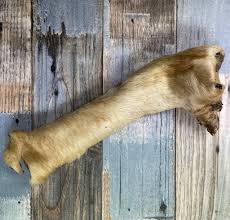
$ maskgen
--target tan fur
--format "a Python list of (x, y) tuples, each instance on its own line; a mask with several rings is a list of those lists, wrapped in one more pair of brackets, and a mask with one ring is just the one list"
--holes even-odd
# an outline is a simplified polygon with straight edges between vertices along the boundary
[(31, 175), (31, 184), (40, 184), (57, 168), (78, 158), (91, 146), (97, 143), (124, 126), (142, 116), (175, 108), (183, 108), (191, 112), (198, 119), (200, 123), (207, 127), (208, 131), (213, 134), (218, 130), (218, 115), (216, 110), (220, 110), (220, 105), (224, 87), (221, 88), (219, 77), (217, 72), (223, 60), (224, 54), (223, 49), (218, 46), (204, 46), (187, 50), (171, 56), (166, 56), (156, 60), (139, 70), (119, 86), (109, 90), (106, 94), (87, 104), (75, 111), (53, 122), (31, 132), (13, 131), (10, 135), (10, 141), (4, 153), (4, 161), (17, 172), (20, 173), (21, 169), (18, 161), (23, 160), (28, 165)]

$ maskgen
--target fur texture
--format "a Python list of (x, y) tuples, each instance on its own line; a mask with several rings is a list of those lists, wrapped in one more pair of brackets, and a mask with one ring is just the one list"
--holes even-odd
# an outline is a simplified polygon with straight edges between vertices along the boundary
[(4, 153), (4, 161), (17, 172), (21, 173), (20, 160), (24, 160), (30, 170), (31, 176), (31, 184), (40, 184), (57, 168), (78, 158), (91, 146), (97, 143), (124, 126), (142, 116), (159, 112), (175, 108), (183, 108), (192, 113), (198, 120), (200, 124), (204, 125), (211, 134), (215, 134), (218, 129), (218, 115), (217, 111), (221, 110), (222, 105), (221, 100), (224, 88), (219, 79), (218, 72), (224, 57), (224, 52), (222, 48), (215, 46), (205, 46), (189, 49), (171, 56), (166, 56), (156, 60), (139, 70), (120, 85), (110, 90), (104, 95), (85, 105), (74, 112), (67, 115), (49, 124), (43, 126), (30, 132), (16, 131), (11, 132), (10, 137), (10, 141)]

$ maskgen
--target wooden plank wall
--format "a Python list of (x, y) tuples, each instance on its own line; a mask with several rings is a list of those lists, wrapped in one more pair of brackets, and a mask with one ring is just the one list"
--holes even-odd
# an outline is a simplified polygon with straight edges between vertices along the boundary
[[(87, 102), (93, 99), (102, 93), (102, 21), (103, 5), (101, 0), (88, 0), (84, 1), (76, 0), (71, 0), (65, 3), (61, 0), (56, 1), (48, 0), (45, 1), (39, 0), (34, 3), (34, 46), (35, 47), (34, 70), (33, 127), (37, 127), (43, 124), (56, 119), (66, 113), (72, 111)], [(101, 149), (100, 144), (95, 148), (86, 154), (79, 160), (63, 167), (59, 169), (50, 177), (46, 183), (33, 189), (31, 201), (32, 209), (32, 219), (65, 219), (69, 220), (76, 219), (101, 219), (101, 176), (102, 164)]]
[[(228, 161), (230, 154), (230, 116), (230, 79), (229, 74), (230, 62), (230, 30), (228, 20), (230, 4), (227, 0), (83, 0), (54, 1), (50, 0), (0, 0), (0, 210), (0, 219), (7, 220), (47, 219), (76, 220), (94, 219), (113, 220), (173, 219), (180, 220), (230, 220), (230, 167)], [(219, 135), (212, 137), (192, 119), (189, 114), (181, 110), (171, 111), (140, 119), (104, 141), (104, 153), (100, 143), (84, 155), (81, 159), (58, 170), (42, 185), (31, 190), (28, 184), (28, 173), (19, 176), (5, 166), (1, 158), (2, 152), (8, 140), (8, 134), (11, 129), (17, 128), (29, 130), (53, 120), (93, 99), (126, 78), (132, 72), (156, 57), (207, 43), (220, 43), (224, 48), (227, 54), (222, 70), (222, 79), (227, 87), (223, 99), (224, 107), (220, 115), (220, 128)]]
[[(174, 217), (175, 201), (174, 190), (175, 150), (174, 146), (175, 142), (175, 110), (167, 112), (141, 119), (112, 136), (103, 142), (103, 200), (107, 202), (103, 208), (103, 219), (122, 219), (126, 220), (170, 217)], [(104, 83), (104, 91), (123, 80), (130, 74), (155, 58), (167, 54), (175, 53), (176, 49), (176, 32), (175, 1), (167, 0), (160, 1), (144, 0), (128, 1), (114, 0), (110, 2), (106, 1), (105, 16), (109, 21), (104, 25)]]
[(221, 69), (222, 75), (222, 80), (226, 87), (223, 99), (224, 105), (222, 112), (220, 114), (220, 121), (219, 144), (218, 171), (218, 185), (216, 193), (215, 208), (215, 214), (212, 219), (222, 220), (225, 219), (230, 219), (230, 167), (228, 162), (230, 155), (230, 118), (229, 114), (230, 110), (230, 70), (229, 72), (230, 64), (230, 46), (229, 42), (230, 30), (230, 24), (226, 20), (228, 19), (230, 8), (230, 1), (226, 0), (218, 2), (220, 3), (217, 5), (216, 28), (216, 38), (217, 42), (223, 46), (226, 54), (225, 61)]
[(222, 79), (226, 87), (225, 93), (223, 98), (224, 106), (222, 111), (220, 115), (221, 120), (220, 121), (220, 125), (219, 146), (219, 150), (218, 155), (219, 153), (218, 164), (218, 186), (216, 194), (215, 207), (215, 213), (213, 217), (213, 219), (222, 220), (226, 219), (230, 219), (230, 195), (229, 197), (230, 191), (229, 187), (230, 185), (230, 171), (229, 173), (230, 167), (229, 163), (230, 147), (230, 119), (229, 115), (230, 109), (230, 76), (226, 74)]
[(25, 220), (30, 219), (30, 189), (28, 181), (28, 173), (23, 176), (18, 175), (4, 164), (2, 158), (2, 153), (4, 148), (8, 141), (8, 133), (13, 129), (31, 129), (31, 95), (32, 91), (31, 86), (31, 0), (20, 0), (16, 1), (12, 0), (1, 0), (0, 3), (0, 219), (7, 220), (17, 219), (18, 220)]
[[(200, 220), (217, 219), (223, 220), (230, 219), (229, 213), (225, 210), (229, 210), (230, 204), (228, 197), (230, 190), (230, 185), (226, 186), (223, 185), (225, 181), (229, 181), (229, 175), (227, 173), (226, 161), (225, 157), (230, 155), (228, 150), (229, 144), (227, 141), (223, 143), (223, 138), (227, 135), (226, 131), (228, 128), (226, 123), (227, 119), (226, 112), (227, 106), (225, 106), (224, 111), (221, 115), (220, 122), (222, 125), (218, 135), (211, 137), (204, 129), (197, 125), (197, 122), (187, 113), (181, 110), (177, 110), (176, 133), (176, 206), (176, 219), (202, 219)], [(214, 0), (209, 1), (191, 0), (178, 0), (177, 21), (177, 47), (178, 51), (191, 47), (200, 45), (217, 43), (221, 45), (225, 48), (226, 54), (225, 62), (220, 72), (227, 74), (229, 71), (229, 36), (229, 32), (228, 25), (225, 21), (227, 12), (226, 8), (230, 9), (228, 1)], [(227, 91), (224, 100), (224, 105), (227, 105)], [(224, 199), (221, 202), (220, 198)], [(220, 168), (225, 167), (225, 169)]]
[[(177, 219), (187, 219), (190, 217), (197, 219), (212, 219), (214, 212), (215, 193), (217, 180), (217, 171), (218, 155), (216, 152), (216, 148), (218, 145), (218, 134), (214, 138), (204, 130), (206, 129), (198, 125), (197, 121), (186, 112), (178, 109), (177, 114), (176, 146), (177, 150), (176, 157), (176, 190), (177, 206), (176, 215)], [(216, 13), (215, 9), (216, 3), (215, 1), (194, 1), (186, 0), (178, 0), (177, 40), (178, 44), (177, 45), (178, 51), (191, 47), (215, 42), (215, 19)]]

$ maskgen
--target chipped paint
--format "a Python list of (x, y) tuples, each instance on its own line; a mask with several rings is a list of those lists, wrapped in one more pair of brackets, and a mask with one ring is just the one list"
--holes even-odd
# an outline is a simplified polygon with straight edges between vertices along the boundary
[[(92, 56), (95, 53), (100, 53), (101, 49), (102, 38), (99, 38), (97, 34), (84, 34), (72, 37), (66, 34), (66, 27), (64, 23), (62, 23), (62, 31), (56, 34), (55, 30), (49, 27), (49, 31), (45, 34), (41, 32), (37, 32), (37, 41), (35, 47), (35, 54), (37, 54), (35, 61), (35, 70), (34, 81), (36, 82), (34, 85), (34, 92), (36, 95), (34, 98), (34, 113), (40, 116), (42, 112), (47, 112), (47, 108), (49, 109), (48, 114), (48, 120), (46, 123), (51, 121), (67, 112), (71, 111), (85, 102), (81, 97), (73, 97), (85, 93), (81, 91), (87, 89), (86, 86), (82, 83), (82, 79), (89, 77), (89, 85), (94, 84), (97, 88), (99, 82), (92, 79), (97, 77), (92, 71), (93, 68), (97, 74), (101, 66), (97, 64), (100, 63), (100, 56)], [(89, 94), (94, 98), (96, 97), (102, 92), (100, 91)], [(64, 109), (60, 115), (58, 106), (67, 106), (65, 110)], [(46, 122), (39, 121), (41, 124)], [(58, 111), (59, 115), (55, 115)], [(76, 83), (74, 87), (72, 86)]]
[[(44, 34), (40, 32), (37, 32), (37, 41), (35, 47), (35, 54), (37, 54), (35, 61), (35, 73), (34, 79), (37, 83), (34, 84), (34, 94), (37, 94), (34, 98), (34, 114), (38, 116), (42, 115), (42, 113), (47, 111), (47, 104), (49, 109), (48, 113), (47, 118), (45, 122), (40, 121), (41, 124), (53, 121), (56, 117), (60, 117), (61, 115), (57, 116), (55, 113), (56, 104), (60, 105), (58, 106), (66, 105), (66, 102), (71, 102), (72, 94), (67, 90), (68, 84), (73, 82), (66, 82), (66, 79), (69, 79), (68, 74), (72, 74), (70, 70), (66, 71), (62, 71), (65, 66), (63, 66), (62, 56), (69, 52), (68, 45), (74, 45), (77, 41), (77, 37), (70, 37), (66, 35), (66, 31), (65, 24), (62, 22), (61, 27), (62, 30), (61, 33), (55, 33), (54, 29), (48, 28), (48, 32)], [(48, 98), (43, 105), (38, 104), (37, 101), (40, 103), (43, 99), (37, 97), (46, 97)], [(68, 112), (72, 110), (70, 107), (65, 110)], [(39, 110), (36, 106), (40, 106)], [(60, 94), (65, 94), (64, 96)], [(73, 59), (71, 56), (71, 60)], [(39, 124), (36, 125), (39, 126)]]
[(66, 34), (71, 37), (76, 36), (87, 33), (97, 33), (100, 28), (101, 24), (101, 19), (97, 18), (98, 11), (100, 7), (98, 0), (69, 0), (67, 4), (63, 4), (63, 0), (58, 0), (54, 1), (50, 0), (44, 1), (38, 0), (40, 1), (35, 2), (35, 14), (37, 15), (35, 18), (35, 28), (43, 34), (45, 34), (49, 31), (49, 27), (55, 31), (53, 32), (60, 34), (62, 31), (61, 23), (65, 23), (66, 27)]
[(48, 51), (48, 54), (52, 60), (52, 65), (51, 63), (50, 69), (54, 76), (56, 75), (57, 63), (57, 62), (59, 51), (61, 48), (61, 53), (64, 46), (63, 44), (66, 40), (68, 38), (66, 35), (66, 30), (64, 22), (62, 22), (61, 27), (61, 33), (55, 33), (55, 30), (53, 29), (49, 26), (48, 32), (46, 34), (42, 34), (42, 32), (38, 32), (37, 34), (38, 44), (38, 53), (40, 54), (44, 43)]

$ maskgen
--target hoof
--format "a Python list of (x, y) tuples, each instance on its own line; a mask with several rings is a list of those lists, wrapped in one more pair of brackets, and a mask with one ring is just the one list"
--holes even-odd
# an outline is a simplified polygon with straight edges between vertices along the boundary
[(212, 110), (213, 111), (219, 111), (220, 112), (222, 110), (223, 104), (221, 101), (213, 104), (211, 104)]
[(224, 55), (223, 51), (219, 51), (221, 52), (217, 52), (215, 55), (216, 61), (217, 59), (216, 68), (216, 72), (218, 72), (221, 67), (222, 64), (224, 60)]

